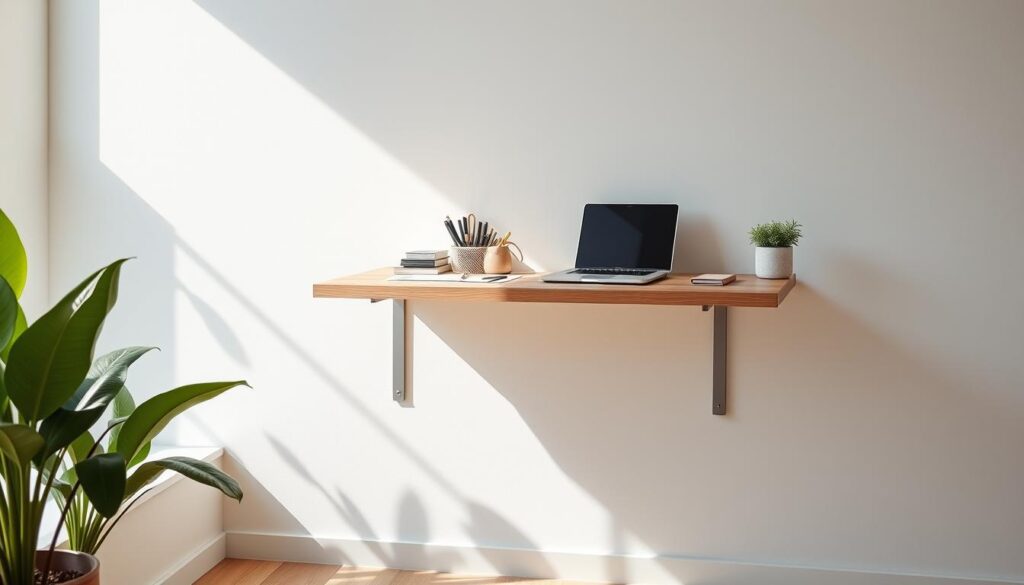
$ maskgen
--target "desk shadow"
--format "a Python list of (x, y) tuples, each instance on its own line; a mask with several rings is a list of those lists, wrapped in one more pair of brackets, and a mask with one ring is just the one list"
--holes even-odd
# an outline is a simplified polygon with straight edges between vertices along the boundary
[[(650, 307), (416, 303), (416, 313), (423, 323), (511, 403), (565, 473), (601, 502), (620, 526), (658, 553), (797, 565), (888, 571), (963, 571), (954, 561), (965, 537), (991, 543), (987, 551), (975, 551), (976, 575), (992, 574), (994, 566), (1012, 572), (1010, 546), (1024, 513), (990, 506), (983, 510), (963, 508), (962, 497), (1010, 499), (1011, 472), (1001, 472), (1007, 483), (989, 480), (993, 469), (1012, 469), (1018, 462), (1013, 446), (1024, 443), (1020, 398), (970, 391), (999, 381), (951, 375), (949, 367), (915, 354), (812, 287), (802, 283), (779, 310), (735, 309), (730, 312), (729, 415), (720, 418), (710, 414), (711, 319), (693, 307)], [(478, 344), (465, 322), (484, 322), (506, 334), (487, 344)], [(865, 533), (887, 534), (873, 542), (858, 541), (855, 553), (842, 543)], [(989, 434), (960, 434), (956, 429), (988, 427)], [(678, 582), (691, 582), (693, 575), (678, 574)], [(959, 525), (959, 535), (943, 529)]]

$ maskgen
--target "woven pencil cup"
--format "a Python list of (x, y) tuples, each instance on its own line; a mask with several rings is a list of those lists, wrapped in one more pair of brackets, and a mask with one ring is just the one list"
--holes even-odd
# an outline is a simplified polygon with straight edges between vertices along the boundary
[(459, 273), (480, 274), (484, 274), (484, 259), (487, 247), (451, 247), (449, 251), (449, 261), (453, 272)]

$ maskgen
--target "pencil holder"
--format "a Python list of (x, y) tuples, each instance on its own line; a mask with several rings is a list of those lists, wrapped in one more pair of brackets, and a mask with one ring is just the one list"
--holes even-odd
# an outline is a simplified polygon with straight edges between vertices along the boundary
[(484, 259), (487, 249), (486, 247), (451, 247), (449, 251), (449, 262), (453, 272), (459, 273), (480, 274), (484, 274)]

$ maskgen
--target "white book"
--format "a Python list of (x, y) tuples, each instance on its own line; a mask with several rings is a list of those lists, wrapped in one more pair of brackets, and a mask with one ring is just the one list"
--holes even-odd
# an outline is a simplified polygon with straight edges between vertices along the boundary
[(415, 260), (435, 260), (445, 258), (448, 256), (448, 249), (442, 250), (419, 250), (406, 252), (405, 257), (406, 259)]

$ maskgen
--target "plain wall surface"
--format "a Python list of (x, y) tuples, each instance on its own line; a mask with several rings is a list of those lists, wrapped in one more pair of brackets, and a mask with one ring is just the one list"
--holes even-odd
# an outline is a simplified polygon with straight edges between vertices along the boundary
[[(443, 565), (430, 543), (598, 554), (612, 553), (1023, 580), (1024, 415), (1020, 252), (1024, 189), (1024, 2), (797, 2), (296, 2), (201, 0), (138, 2), (59, 0), (52, 4), (51, 297), (117, 256), (138, 256), (125, 268), (120, 302), (104, 333), (103, 345), (156, 344), (164, 350), (136, 364), (128, 384), (143, 397), (187, 381), (246, 378), (252, 384), (198, 408), (164, 434), (171, 442), (226, 445), (247, 492), (243, 504), (226, 506), (227, 530), (370, 540), (380, 565), (395, 560), (389, 542), (422, 543), (421, 566)], [(509, 231), (537, 270), (571, 265), (583, 204), (589, 202), (678, 202), (681, 213), (677, 271), (753, 272), (753, 253), (745, 234), (753, 223), (795, 217), (807, 227), (794, 257), (800, 284), (779, 310), (730, 310), (727, 417), (711, 416), (711, 317), (694, 308), (414, 302), (412, 408), (391, 403), (391, 306), (310, 298), (313, 281), (396, 263), (405, 250), (447, 245), (441, 219), (471, 211)], [(609, 561), (608, 579), (629, 581), (628, 570)]]
[(25, 246), (29, 262), (29, 276), (20, 302), (30, 320), (38, 317), (46, 307), (48, 267), (47, 211), (47, 2), (34, 0), (0, 0), (0, 206), (16, 225)]

